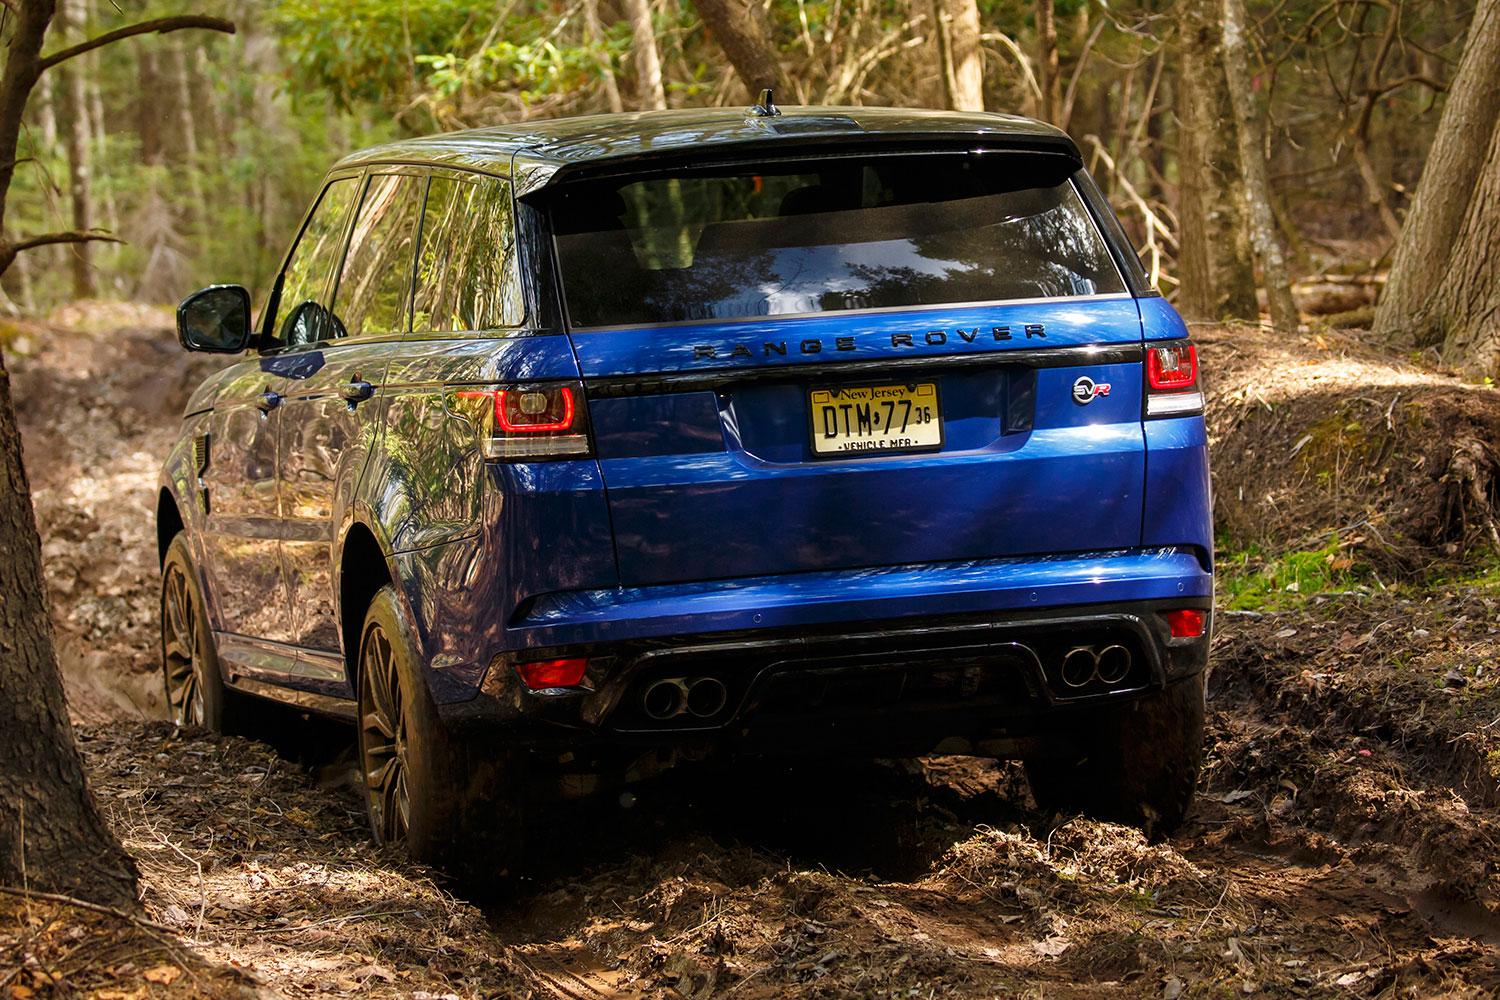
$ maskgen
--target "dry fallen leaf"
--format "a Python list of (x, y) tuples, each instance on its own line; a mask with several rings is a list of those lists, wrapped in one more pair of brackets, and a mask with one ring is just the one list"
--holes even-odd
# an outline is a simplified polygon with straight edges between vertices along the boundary
[(1034, 942), (1032, 946), (1034, 950), (1043, 955), (1051, 957), (1061, 956), (1073, 943), (1066, 937), (1059, 935), (1055, 935), (1040, 941)]
[(142, 977), (150, 982), (165, 986), (169, 986), (181, 976), (181, 969), (171, 964), (161, 964), (145, 971)]

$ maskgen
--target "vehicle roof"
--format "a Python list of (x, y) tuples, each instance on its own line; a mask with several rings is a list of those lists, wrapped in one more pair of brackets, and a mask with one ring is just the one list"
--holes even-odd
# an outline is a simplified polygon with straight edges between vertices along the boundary
[(446, 133), (382, 144), (352, 153), (337, 164), (338, 168), (385, 162), (407, 162), (506, 172), (514, 166), (525, 193), (546, 183), (559, 171), (588, 164), (673, 153), (696, 153), (724, 147), (758, 147), (871, 139), (920, 140), (1030, 141), (1078, 154), (1066, 134), (1051, 125), (1014, 115), (887, 108), (814, 106), (781, 108), (778, 116), (762, 117), (745, 108), (688, 109), (596, 115), (535, 121)]

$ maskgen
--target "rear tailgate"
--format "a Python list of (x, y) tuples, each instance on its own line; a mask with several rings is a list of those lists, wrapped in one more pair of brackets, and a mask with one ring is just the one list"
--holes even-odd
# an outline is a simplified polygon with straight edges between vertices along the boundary
[(609, 502), (621, 582), (626, 586), (828, 570), (1097, 551), (1140, 545), (1145, 459), (1142, 421), (1142, 325), (1138, 308), (1076, 179), (1077, 159), (1054, 152), (938, 148), (889, 153), (844, 151), (693, 166), (634, 166), (631, 173), (562, 182), (546, 196), (564, 302)]
[[(1140, 322), (1135, 301), (1127, 295), (1063, 301), (726, 323), (573, 332), (608, 496), (622, 584), (634, 585), (781, 573), (1135, 547), (1140, 542), (1144, 469)], [(849, 386), (933, 386), (942, 442), (929, 450), (889, 454), (819, 455), (813, 445), (827, 425), (814, 423), (813, 394)], [(1089, 401), (1076, 394), (1083, 379)]]

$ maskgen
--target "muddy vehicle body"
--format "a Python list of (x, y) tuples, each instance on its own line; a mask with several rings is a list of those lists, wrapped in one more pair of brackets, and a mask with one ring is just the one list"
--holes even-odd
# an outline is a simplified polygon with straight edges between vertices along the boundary
[(1155, 292), (1070, 139), (1051, 127), (1009, 116), (864, 109), (773, 109), (662, 112), (531, 123), (401, 142), (350, 155), (331, 170), (255, 323), (243, 288), (217, 285), (189, 297), (178, 312), (184, 347), (247, 354), (195, 391), (163, 476), (159, 503), (164, 665), (172, 709), (185, 721), (232, 727), (253, 695), (355, 720), (374, 832), (449, 867), (489, 866), (536, 833), (545, 803), (563, 791), (636, 778), (686, 757), (973, 754), (1024, 759), (1038, 801), (1169, 829), (1188, 807), (1200, 757), (1212, 586), (1208, 461), (1195, 352), (1175, 311)]

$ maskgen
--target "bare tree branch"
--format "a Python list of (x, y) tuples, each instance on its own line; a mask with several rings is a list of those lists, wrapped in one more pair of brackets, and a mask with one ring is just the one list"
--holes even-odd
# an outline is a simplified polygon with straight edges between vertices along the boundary
[(233, 22), (220, 18), (202, 15), (183, 15), (149, 20), (117, 29), (44, 57), (40, 60), (39, 70), (43, 72), (63, 62), (95, 49), (129, 37), (150, 33), (164, 33), (185, 29), (199, 28), (235, 34), (235, 27)]
[(43, 246), (59, 244), (74, 244), (90, 242), (101, 242), (124, 243), (123, 239), (102, 231), (62, 231), (29, 237), (10, 244), (9, 249), (13, 254)]

